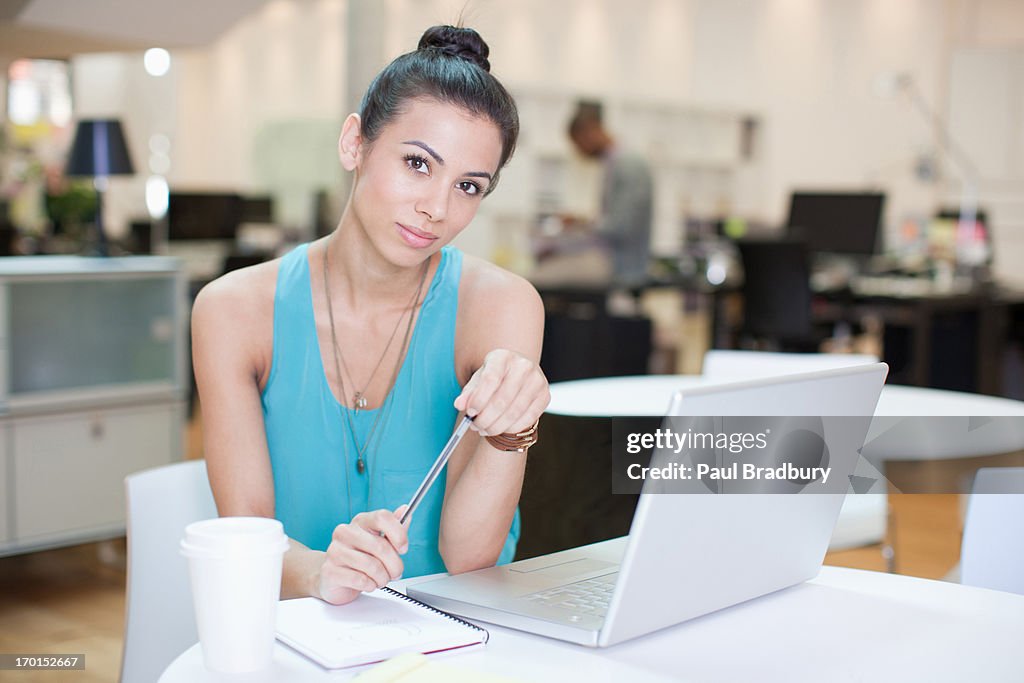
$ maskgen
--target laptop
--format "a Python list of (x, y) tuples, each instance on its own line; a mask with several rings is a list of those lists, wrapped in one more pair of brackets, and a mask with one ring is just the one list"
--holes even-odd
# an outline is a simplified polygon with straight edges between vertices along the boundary
[(853, 469), (889, 367), (881, 363), (682, 390), (673, 395), (667, 414), (691, 416), (862, 416), (853, 429), (840, 430), (841, 444), (831, 440), (825, 452), (852, 451), (854, 458), (833, 458), (833, 494), (667, 494), (655, 492), (656, 480), (646, 479), (628, 536), (507, 564), (409, 585), (408, 595), (441, 609), (469, 618), (593, 647), (609, 646), (803, 582), (819, 572)]

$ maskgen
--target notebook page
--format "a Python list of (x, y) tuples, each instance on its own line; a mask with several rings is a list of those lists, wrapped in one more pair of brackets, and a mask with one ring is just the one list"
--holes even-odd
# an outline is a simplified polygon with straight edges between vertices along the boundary
[(487, 642), (486, 632), (414, 601), (382, 590), (362, 594), (354, 601), (345, 605), (331, 605), (315, 598), (306, 598), (282, 601), (278, 603), (277, 626), (278, 639), (327, 668), (343, 668), (382, 661), (399, 654), (409, 652), (429, 653)]

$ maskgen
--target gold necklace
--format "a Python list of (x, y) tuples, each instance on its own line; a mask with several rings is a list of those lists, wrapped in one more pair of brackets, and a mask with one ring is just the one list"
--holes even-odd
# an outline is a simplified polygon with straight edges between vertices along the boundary
[[(368, 404), (366, 393), (383, 361), (396, 335), (405, 312), (399, 317), (380, 357), (361, 391), (357, 391), (353, 394), (352, 401), (353, 409), (358, 411), (366, 408)], [(348, 367), (343, 354), (339, 354), (342, 368), (351, 380), (353, 385), (355, 385), (354, 375)], [(339, 376), (339, 381), (343, 381)]]
[[(364, 443), (360, 446), (357, 439), (354, 421), (348, 410), (343, 409), (357, 454), (356, 470), (360, 475), (366, 471), (366, 462), (364, 455), (368, 456), (368, 450), (379, 425), (385, 422), (391, 406), (392, 391), (408, 348), (416, 310), (429, 267), (429, 258), (425, 263), (417, 288), (409, 304), (409, 316), (403, 341), (383, 402), (375, 417)], [(329, 242), (324, 244), (323, 261), (323, 281), (330, 325), (333, 357), (335, 368), (343, 397), (347, 393), (341, 367), (344, 360), (338, 344), (329, 284)], [(379, 368), (404, 315), (404, 311), (399, 317), (385, 350), (377, 364)], [(367, 405), (363, 393), (357, 391), (354, 410), (362, 409)], [(347, 440), (343, 439), (346, 467), (348, 460)]]

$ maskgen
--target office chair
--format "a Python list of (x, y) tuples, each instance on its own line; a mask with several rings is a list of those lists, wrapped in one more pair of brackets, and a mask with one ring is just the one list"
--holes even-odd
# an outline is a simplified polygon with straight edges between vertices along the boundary
[(259, 264), (271, 259), (273, 255), (262, 252), (252, 252), (246, 253), (236, 252), (232, 252), (225, 257), (222, 269), (223, 273), (227, 273), (239, 269)]
[(173, 464), (132, 474), (125, 478), (128, 517), (127, 524), (128, 554), (125, 635), (120, 681), (124, 683), (154, 683), (174, 659), (198, 640), (186, 559), (179, 553), (179, 543), (186, 525), (192, 522), (218, 516), (208, 481), (205, 461), (197, 460)]
[(817, 351), (817, 342), (814, 337), (811, 309), (810, 266), (806, 245), (801, 241), (780, 240), (776, 241), (741, 241), (737, 243), (744, 272), (742, 289), (744, 316), (740, 337), (749, 343), (772, 350), (789, 351)]
[(1024, 594), (1024, 467), (1006, 468), (982, 468), (977, 471), (968, 506), (961, 548), (961, 583), (991, 589)]
[[(880, 359), (869, 354), (812, 353), (784, 353), (736, 350), (709, 350), (704, 354), (702, 374), (706, 378), (716, 381), (736, 381), (877, 363)], [(833, 551), (884, 543), (888, 525), (888, 500), (886, 494), (847, 495), (828, 546)], [(882, 546), (882, 553), (890, 569), (894, 566), (894, 553), (890, 544)]]
[(596, 377), (638, 375), (647, 374), (652, 345), (653, 325), (649, 318), (642, 316), (625, 317), (610, 315), (607, 311), (608, 292), (605, 288), (589, 289), (567, 289), (541, 289), (545, 310), (545, 330), (540, 365), (549, 381), (553, 382)]

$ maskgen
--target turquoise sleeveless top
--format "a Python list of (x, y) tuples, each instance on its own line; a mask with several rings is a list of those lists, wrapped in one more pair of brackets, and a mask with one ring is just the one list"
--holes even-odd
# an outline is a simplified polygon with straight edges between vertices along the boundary
[[(461, 391), (456, 375), (454, 354), (456, 314), (463, 253), (452, 247), (442, 248), (440, 263), (428, 290), (412, 334), (408, 350), (391, 394), (383, 408), (354, 411), (336, 401), (327, 383), (315, 328), (307, 245), (301, 245), (281, 258), (274, 303), (272, 367), (261, 401), (273, 475), (277, 517), (290, 537), (313, 549), (327, 550), (334, 528), (362, 511), (396, 508), (408, 502), (453, 431), (458, 414), (452, 403)], [(446, 479), (442, 473), (415, 513), (409, 531), (409, 550), (404, 556), (404, 578), (446, 571), (437, 544)], [(379, 410), (387, 410), (364, 457), (367, 467), (363, 475), (356, 471), (356, 449), (344, 411), (350, 411), (358, 443), (364, 444)], [(511, 562), (520, 532), (518, 509), (498, 563)]]

